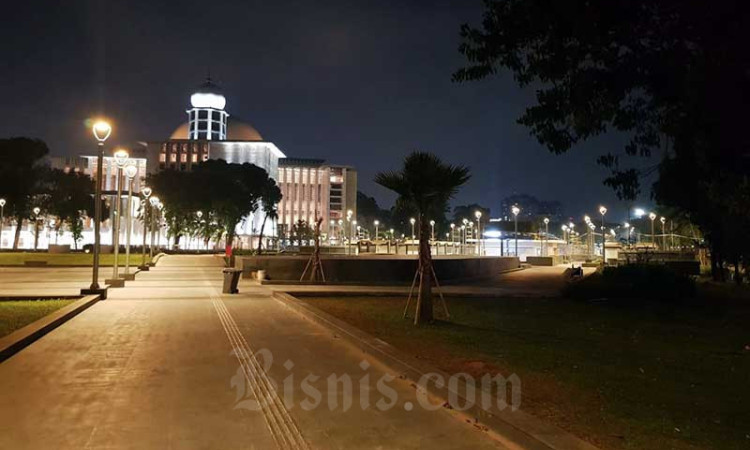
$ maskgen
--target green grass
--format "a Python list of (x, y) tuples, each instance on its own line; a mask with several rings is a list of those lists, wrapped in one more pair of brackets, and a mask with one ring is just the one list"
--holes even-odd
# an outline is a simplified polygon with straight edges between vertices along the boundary
[(522, 380), (522, 409), (568, 430), (604, 448), (647, 449), (737, 449), (750, 447), (750, 384), (747, 379), (750, 372), (750, 305), (745, 302), (715, 300), (711, 305), (687, 306), (656, 304), (589, 303), (562, 299), (448, 299), (453, 320), (416, 328), (401, 316), (405, 298), (359, 297), (302, 298), (313, 305), (451, 373), (463, 371), (478, 376), (488, 373), (518, 374)]
[[(93, 254), (89, 253), (68, 253), (58, 254), (23, 252), (2, 252), (0, 255), (0, 265), (14, 265), (23, 266), (26, 261), (47, 261), (47, 265), (53, 266), (60, 265), (93, 265)], [(104, 266), (112, 266), (114, 261), (114, 254), (109, 253), (100, 255), (100, 264)], [(140, 265), (142, 260), (140, 253), (131, 253), (130, 261), (132, 266)], [(119, 265), (125, 265), (125, 256), (122, 252), (118, 257)]]
[(34, 300), (12, 301), (0, 301), (0, 337), (6, 336), (12, 332), (25, 326), (75, 301), (74, 299), (68, 300)]

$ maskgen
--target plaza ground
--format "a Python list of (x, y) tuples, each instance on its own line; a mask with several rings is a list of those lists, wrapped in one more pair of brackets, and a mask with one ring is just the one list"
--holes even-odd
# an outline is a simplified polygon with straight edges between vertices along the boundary
[[(750, 446), (750, 410), (747, 406), (750, 393), (747, 377), (750, 370), (750, 342), (747, 331), (750, 309), (746, 302), (718, 301), (711, 304), (680, 306), (664, 305), (658, 306), (578, 302), (556, 298), (448, 298), (452, 320), (418, 328), (402, 318), (405, 297), (301, 297), (312, 305), (450, 373), (467, 372), (477, 377), (486, 373), (519, 374), (523, 388), (523, 410), (560, 426), (604, 448), (645, 449), (741, 449)], [(542, 272), (522, 271), (509, 276), (518, 288), (525, 277), (543, 277)]]
[[(108, 300), (99, 302), (0, 365), (0, 448), (28, 449), (65, 448), (260, 448), (504, 448), (487, 434), (442, 408), (430, 412), (418, 407), (414, 388), (390, 369), (334, 335), (330, 330), (312, 323), (271, 297), (270, 289), (243, 282), (240, 295), (221, 295), (221, 258), (169, 256), (122, 289), (110, 289)], [(30, 275), (8, 268), (0, 270), (0, 293), (30, 291), (35, 283), (46, 290), (68, 292), (86, 283), (89, 272), (78, 269), (25, 269)], [(371, 380), (365, 391), (354, 390), (350, 410), (329, 406), (345, 397), (328, 386), (327, 379), (331, 374), (350, 374), (357, 383), (366, 372)], [(373, 405), (379, 398), (374, 383), (389, 373), (397, 400), (394, 407), (386, 410), (360, 407), (364, 394), (371, 392)], [(309, 386), (321, 394), (323, 403), (310, 410), (300, 402), (312, 399), (299, 386), (307, 377)], [(274, 407), (256, 410), (247, 402), (277, 389), (279, 397), (272, 396)], [(259, 370), (256, 360), (246, 356), (265, 348), (274, 361), (266, 370)], [(280, 405), (277, 399), (288, 393), (294, 396), (291, 406)], [(282, 389), (291, 375), (294, 381), (290, 390)], [(40, 277), (51, 277), (54, 281), (40, 284)]]
[[(27, 261), (34, 262), (42, 261), (51, 266), (91, 266), (93, 263), (93, 254), (80, 252), (72, 253), (64, 253), (56, 254), (44, 252), (0, 252), (0, 266), (23, 266)], [(114, 261), (114, 254), (110, 253), (102, 253), (99, 263), (103, 266), (112, 266)], [(142, 256), (139, 252), (138, 254), (131, 254), (131, 266), (135, 267), (141, 264)], [(118, 259), (120, 265), (124, 267), (125, 261), (125, 255), (121, 252)]]

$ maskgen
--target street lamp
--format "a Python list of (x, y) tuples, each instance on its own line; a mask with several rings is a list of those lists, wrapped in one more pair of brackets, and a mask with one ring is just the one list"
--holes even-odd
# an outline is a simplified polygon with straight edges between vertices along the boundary
[(349, 234), (349, 238), (347, 240), (347, 254), (351, 254), (351, 240), (352, 238), (351, 233), (352, 235), (351, 226), (351, 222), (353, 214), (353, 212), (350, 208), (350, 210), (347, 210), (346, 219), (349, 224), (348, 229), (344, 229), (345, 238), (347, 233)]
[(101, 199), (103, 176), (103, 150), (104, 144), (110, 135), (112, 130), (110, 125), (106, 121), (100, 120), (95, 123), (92, 128), (93, 133), (97, 142), (97, 171), (95, 181), (95, 195), (94, 199), (95, 203), (94, 232), (94, 250), (93, 261), (92, 282), (88, 291), (82, 293), (101, 293), (98, 281), (99, 264), (100, 254), (100, 228), (102, 208), (101, 203)]
[(654, 224), (654, 220), (655, 220), (657, 216), (654, 212), (649, 212), (649, 217), (651, 221), (651, 229), (652, 245), (656, 246), (655, 245), (655, 239)]
[(455, 240), (455, 223), (451, 223), (450, 226), (451, 232), (451, 243), (453, 244)]
[(514, 216), (514, 220), (515, 228), (514, 232), (515, 236), (515, 256), (518, 257), (518, 238), (517, 219), (518, 215), (520, 212), (520, 208), (516, 205), (514, 205), (511, 209), (511, 211)]
[(127, 151), (123, 149), (117, 149), (113, 155), (116, 166), (116, 175), (117, 193), (114, 212), (113, 235), (113, 241), (114, 259), (112, 279), (110, 283), (111, 287), (121, 287), (125, 285), (120, 282), (118, 273), (119, 269), (118, 259), (119, 255), (119, 246), (120, 224), (122, 192), (122, 172), (128, 160), (129, 155)]
[(660, 219), (661, 225), (662, 223), (662, 240), (663, 248), (661, 249), (665, 250), (666, 248), (666, 237), (665, 228), (666, 218), (662, 216)]
[(435, 225), (435, 221), (431, 219), (429, 223), (431, 227), (431, 240), (435, 241), (435, 231), (434, 229)]
[(550, 221), (549, 218), (544, 217), (543, 222), (545, 225), (545, 240), (544, 255), (545, 257), (548, 253), (548, 239), (549, 235), (548, 226)]
[[(375, 240), (377, 241), (379, 234), (379, 226), (380, 222), (377, 220), (374, 221), (375, 231)], [(377, 252), (377, 243), (376, 245), (376, 254)]]
[(158, 204), (157, 203), (157, 208), (159, 212), (158, 218), (157, 235), (157, 248), (160, 248), (161, 234), (161, 230), (163, 225), (162, 221), (163, 219), (163, 215), (162, 210), (164, 209), (164, 205), (160, 200)]
[(142, 263), (140, 267), (141, 270), (147, 270), (148, 266), (145, 261), (146, 255), (147, 236), (148, 232), (150, 216), (150, 197), (152, 193), (152, 189), (149, 187), (143, 186), (140, 191), (143, 197), (141, 201), (141, 213), (143, 216), (143, 232), (142, 255)]
[(4, 222), (4, 206), (6, 205), (6, 201), (4, 198), (0, 198), (0, 250), (2, 247), (2, 234)]
[[(463, 254), (464, 252), (464, 247), (466, 240), (466, 225), (462, 225), (460, 228), (459, 236), (460, 244), (460, 253)], [(466, 219), (463, 220), (466, 221)]]
[(606, 261), (605, 240), (604, 223), (605, 215), (608, 209), (604, 206), (600, 206), (599, 211), (602, 217), (602, 262), (605, 263)]
[(35, 216), (34, 223), (35, 221), (35, 235), (34, 244), (34, 248), (36, 251), (38, 246), (39, 224), (39, 217), (38, 217), (41, 211), (42, 210), (38, 207), (34, 207), (33, 210), (32, 210)]
[(476, 211), (475, 212), (475, 216), (477, 223), (477, 234), (479, 238), (478, 243), (478, 252), (481, 257), (482, 252), (481, 229), (481, 225), (480, 220), (482, 216), (482, 212), (478, 210)]
[(124, 172), (128, 182), (128, 194), (126, 203), (127, 207), (126, 214), (126, 254), (125, 275), (125, 279), (129, 279), (130, 255), (131, 238), (132, 228), (132, 194), (134, 179), (138, 172), (138, 168), (133, 164), (130, 164), (125, 167)]
[(410, 218), (410, 220), (409, 221), (411, 225), (411, 229), (412, 241), (415, 240), (415, 222), (416, 222), (415, 218)]
[(153, 196), (148, 199), (151, 207), (150, 212), (151, 210), (151, 238), (149, 248), (149, 257), (151, 262), (153, 259), (154, 235), (156, 228), (156, 213), (155, 209), (157, 208), (160, 203), (160, 199), (156, 196)]

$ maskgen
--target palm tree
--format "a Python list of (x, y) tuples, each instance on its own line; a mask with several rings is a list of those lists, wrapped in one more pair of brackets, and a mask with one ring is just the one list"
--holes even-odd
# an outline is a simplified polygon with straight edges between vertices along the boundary
[(419, 237), (419, 286), (414, 325), (433, 320), (433, 308), (431, 291), (433, 270), (429, 238), (430, 238), (429, 222), (431, 218), (442, 217), (446, 210), (448, 202), (457, 192), (459, 187), (466, 183), (470, 177), (469, 170), (464, 166), (455, 166), (443, 163), (436, 155), (423, 152), (413, 152), (405, 158), (403, 168), (397, 172), (384, 172), (376, 175), (375, 182), (399, 194), (396, 205), (414, 209), (418, 215)]

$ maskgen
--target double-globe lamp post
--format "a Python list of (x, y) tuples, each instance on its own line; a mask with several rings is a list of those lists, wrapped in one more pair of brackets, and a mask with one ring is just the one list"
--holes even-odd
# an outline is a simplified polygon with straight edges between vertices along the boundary
[(128, 161), (129, 153), (123, 149), (117, 149), (113, 155), (116, 166), (116, 176), (117, 192), (114, 204), (113, 243), (114, 259), (112, 278), (109, 284), (113, 287), (122, 287), (124, 285), (119, 278), (119, 242), (121, 226), (121, 214), (123, 170)]
[(100, 120), (95, 123), (92, 128), (94, 136), (97, 141), (97, 171), (95, 181), (95, 193), (94, 202), (95, 206), (94, 223), (94, 250), (93, 259), (92, 282), (88, 291), (83, 293), (102, 293), (98, 282), (100, 250), (100, 231), (102, 211), (102, 202), (103, 154), (104, 144), (111, 134), (111, 126), (105, 121)]

